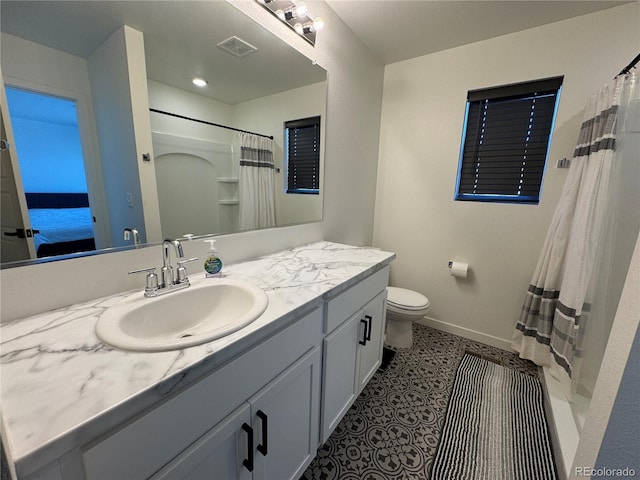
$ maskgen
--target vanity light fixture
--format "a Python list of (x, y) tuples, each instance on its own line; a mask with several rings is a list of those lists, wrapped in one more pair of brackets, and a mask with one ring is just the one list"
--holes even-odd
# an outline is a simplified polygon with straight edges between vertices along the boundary
[(208, 83), (207, 81), (201, 78), (197, 77), (195, 78), (193, 78), (192, 83), (197, 86), (200, 87), (205, 87)]
[(320, 17), (316, 17), (313, 21), (302, 24), (297, 22), (294, 26), (294, 28), (299, 35), (304, 35), (321, 30), (324, 26), (324, 20)]
[(276, 11), (276, 15), (283, 21), (287, 21), (291, 20), (295, 18), (301, 18), (306, 16), (307, 12), (306, 6), (303, 2), (299, 2), (299, 3), (289, 7), (285, 10), (280, 9)]
[(324, 25), (324, 21), (319, 16), (314, 19), (310, 18), (306, 5), (302, 1), (296, 2), (289, 0), (255, 0), (259, 3), (300, 35), (313, 45), (315, 45), (316, 32), (322, 29)]

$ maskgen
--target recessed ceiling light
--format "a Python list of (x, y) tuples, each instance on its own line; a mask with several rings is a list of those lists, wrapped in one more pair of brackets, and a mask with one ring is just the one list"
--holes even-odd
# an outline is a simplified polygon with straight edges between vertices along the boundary
[(197, 77), (192, 80), (193, 84), (199, 87), (205, 87), (208, 83), (207, 81), (201, 78), (197, 78)]

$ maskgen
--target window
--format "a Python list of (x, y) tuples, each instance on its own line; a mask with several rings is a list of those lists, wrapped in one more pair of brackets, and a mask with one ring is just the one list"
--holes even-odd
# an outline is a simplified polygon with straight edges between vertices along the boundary
[(556, 108), (563, 76), (541, 80), (468, 92), (457, 185), (456, 200), (528, 203), (538, 203), (555, 116)]
[(287, 164), (287, 179), (286, 192), (298, 194), (319, 194), (320, 174), (320, 116), (285, 122), (285, 156)]

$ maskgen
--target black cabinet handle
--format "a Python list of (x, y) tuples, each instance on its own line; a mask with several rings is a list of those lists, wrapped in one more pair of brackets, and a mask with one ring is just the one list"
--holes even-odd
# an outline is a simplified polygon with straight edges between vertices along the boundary
[(243, 423), (242, 428), (247, 434), (247, 442), (248, 458), (243, 460), (242, 465), (250, 472), (252, 472), (254, 468), (253, 443), (253, 428), (246, 423)]
[(264, 456), (268, 455), (268, 422), (267, 415), (263, 411), (259, 410), (255, 414), (261, 419), (262, 429), (262, 438), (261, 443), (257, 446), (257, 450)]
[(363, 340), (359, 340), (359, 344), (365, 346), (368, 339), (367, 337), (367, 333), (368, 323), (365, 319), (361, 319), (360, 322), (363, 323), (364, 323), (364, 331)]
[(366, 329), (365, 330), (365, 337), (366, 341), (370, 341), (371, 340), (372, 326), (372, 316), (368, 315), (365, 315), (366, 320), (367, 318), (368, 328), (368, 333)]

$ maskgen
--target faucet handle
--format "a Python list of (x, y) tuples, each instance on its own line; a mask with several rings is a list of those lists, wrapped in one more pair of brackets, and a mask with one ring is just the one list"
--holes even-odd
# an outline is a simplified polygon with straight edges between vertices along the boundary
[(181, 283), (188, 282), (186, 267), (184, 267), (184, 264), (193, 262), (198, 260), (197, 256), (189, 259), (183, 260), (177, 262), (178, 267), (177, 270), (177, 283)]
[(158, 277), (156, 273), (155, 274), (156, 267), (150, 267), (129, 271), (128, 274), (147, 273), (146, 277), (145, 288), (145, 295), (151, 294), (157, 291), (158, 287)]

